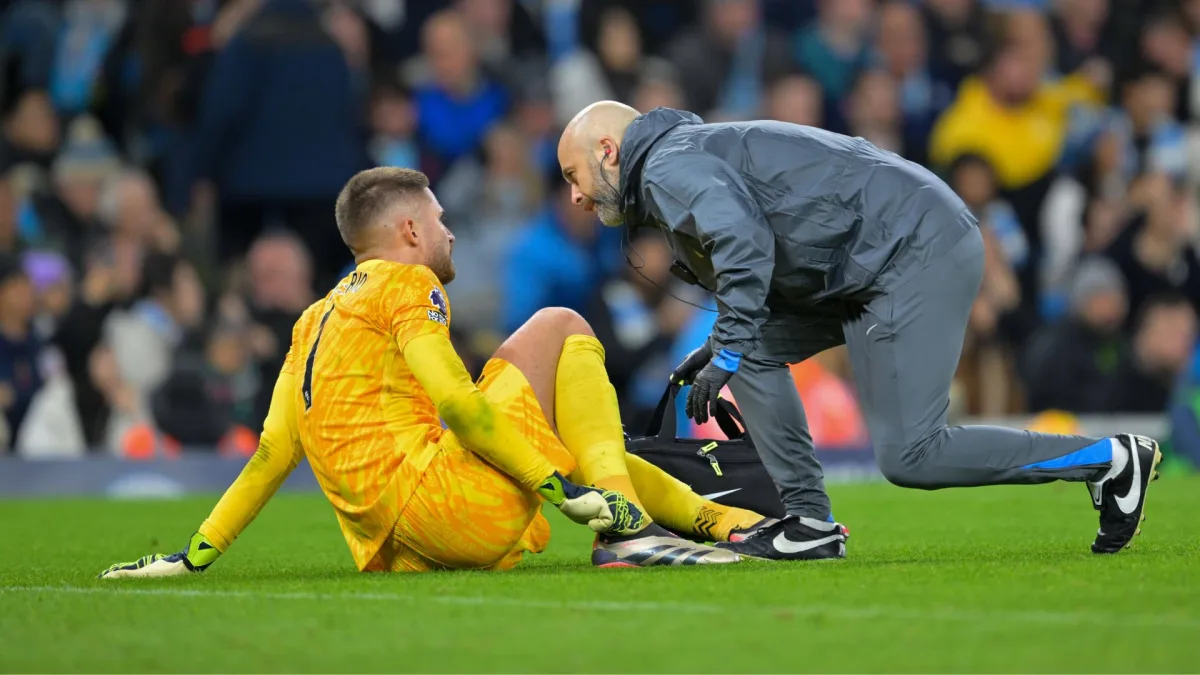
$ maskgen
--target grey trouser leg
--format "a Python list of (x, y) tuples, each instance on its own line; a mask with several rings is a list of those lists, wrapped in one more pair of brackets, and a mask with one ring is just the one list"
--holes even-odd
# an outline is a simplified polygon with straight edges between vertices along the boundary
[(764, 327), (763, 338), (759, 348), (742, 362), (738, 372), (729, 384), (764, 466), (776, 485), (788, 514), (824, 520), (830, 516), (830, 502), (825, 490), (822, 467), (816, 457), (803, 406), (787, 364), (796, 363), (844, 341), (839, 315), (831, 311), (802, 317), (786, 315), (771, 318)]
[[(1110, 465), (1111, 455), (1103, 445), (1077, 454), (1098, 440), (1076, 436), (1051, 435), (987, 426), (946, 426), (950, 387), (958, 362), (970, 311), (982, 279), (983, 245), (979, 230), (972, 230), (960, 243), (925, 269), (916, 272), (887, 294), (870, 302), (863, 312), (847, 319), (845, 332), (854, 375), (880, 469), (889, 480), (901, 486), (930, 489), (1012, 483), (1034, 484), (1056, 480), (1093, 480)], [(1030, 467), (1043, 462), (1049, 466)]]

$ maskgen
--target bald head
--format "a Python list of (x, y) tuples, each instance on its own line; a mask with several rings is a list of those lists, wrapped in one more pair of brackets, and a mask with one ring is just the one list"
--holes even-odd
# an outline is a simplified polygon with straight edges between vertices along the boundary
[(620, 225), (623, 219), (619, 205), (619, 193), (618, 189), (621, 145), (627, 128), (639, 114), (634, 108), (615, 101), (601, 101), (586, 107), (574, 117), (563, 132), (558, 148), (558, 158), (565, 178), (572, 187), (572, 202), (584, 210), (597, 212), (602, 222), (608, 225)]
[(563, 143), (572, 138), (573, 142), (585, 141), (595, 141), (604, 136), (612, 137), (619, 143), (629, 125), (639, 114), (634, 108), (616, 101), (600, 101), (584, 108), (569, 123), (563, 133)]

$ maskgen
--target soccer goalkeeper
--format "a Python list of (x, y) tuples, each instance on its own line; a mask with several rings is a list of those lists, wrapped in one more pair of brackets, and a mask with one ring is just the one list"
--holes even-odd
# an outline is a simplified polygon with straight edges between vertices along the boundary
[(421, 172), (383, 167), (362, 172), (350, 180), (337, 200), (336, 219), (342, 238), (356, 256), (357, 267), (336, 289), (305, 312), (294, 328), (291, 347), (277, 381), (258, 450), (180, 554), (156, 554), (108, 568), (103, 578), (168, 576), (205, 570), (233, 543), (305, 455), (332, 506), (357, 567), (363, 571), (422, 571), (442, 569), (507, 569), (519, 563), (523, 553), (544, 551), (550, 532), (540, 506), (548, 500), (572, 520), (597, 531), (591, 559), (597, 566), (643, 566), (738, 562), (739, 556), (674, 536), (666, 528), (712, 542), (743, 537), (767, 524), (761, 515), (705, 501), (681, 483), (635, 456), (626, 455), (615, 393), (604, 368), (603, 349), (584, 320), (567, 309), (542, 310), (504, 343), (475, 384), (449, 339), (450, 310), (443, 287), (455, 274), (451, 256), (454, 238), (442, 221), (443, 212)]

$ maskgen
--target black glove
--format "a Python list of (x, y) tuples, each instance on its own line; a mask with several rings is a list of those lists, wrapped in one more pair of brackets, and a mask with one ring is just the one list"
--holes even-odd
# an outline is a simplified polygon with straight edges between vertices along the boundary
[(671, 374), (671, 383), (680, 385), (691, 384), (692, 381), (705, 365), (709, 363), (712, 358), (712, 353), (709, 341), (705, 340), (704, 344), (687, 355)]
[(686, 403), (686, 415), (699, 424), (704, 424), (716, 408), (716, 402), (725, 386), (734, 375), (740, 363), (741, 355), (723, 349), (695, 375)]

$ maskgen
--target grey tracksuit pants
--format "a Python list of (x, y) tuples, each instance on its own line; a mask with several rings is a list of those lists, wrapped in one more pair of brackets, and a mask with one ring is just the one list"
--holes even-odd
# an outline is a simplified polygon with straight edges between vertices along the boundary
[(972, 230), (949, 252), (850, 316), (842, 310), (819, 309), (799, 315), (771, 315), (758, 350), (744, 359), (730, 386), (764, 463), (791, 514), (824, 519), (831, 514), (822, 471), (814, 451), (801, 402), (786, 364), (799, 362), (830, 347), (846, 344), (879, 469), (887, 479), (900, 486), (928, 489), (1012, 483), (1034, 484), (1056, 480), (1095, 480), (1110, 465), (1112, 449), (1108, 441), (981, 426), (947, 427), (947, 412), (951, 382), (956, 370), (971, 308), (983, 276), (983, 242), (979, 230)]

